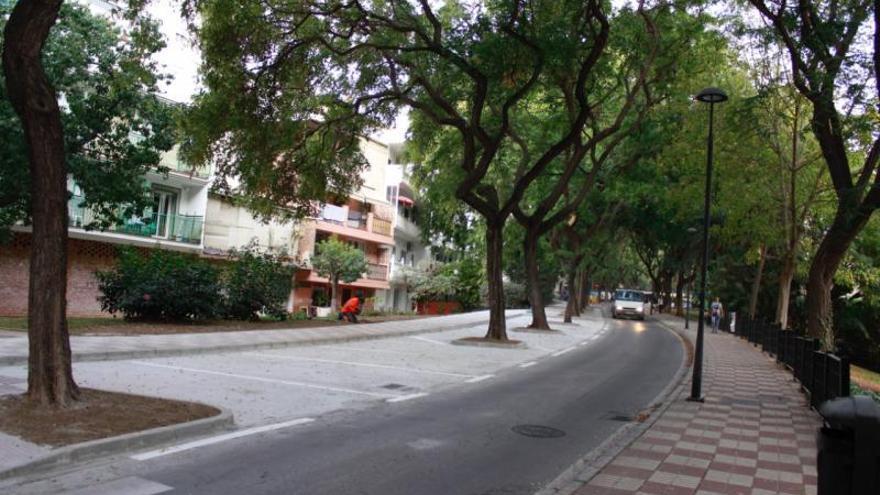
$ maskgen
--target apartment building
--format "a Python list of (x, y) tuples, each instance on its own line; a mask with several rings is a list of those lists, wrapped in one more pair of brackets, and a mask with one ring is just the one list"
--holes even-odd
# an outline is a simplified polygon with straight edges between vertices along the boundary
[[(165, 173), (155, 169), (147, 173), (143, 179), (153, 199), (152, 206), (139, 216), (130, 216), (104, 230), (92, 229), (95, 214), (83, 204), (84, 196), (75, 181), (69, 180), (68, 187), (71, 196), (67, 204), (69, 228), (68, 267), (68, 314), (72, 316), (88, 316), (102, 314), (97, 299), (99, 293), (94, 271), (110, 269), (116, 259), (116, 245), (128, 245), (146, 249), (168, 249), (201, 254), (203, 246), (203, 229), (209, 189), (212, 179), (210, 167), (192, 169), (179, 160), (175, 148), (162, 156), (160, 166), (169, 170)], [(0, 294), (0, 315), (21, 315), (27, 313), (28, 277), (31, 243), (29, 226), (15, 226), (12, 243), (0, 246)]]
[(394, 210), (386, 195), (386, 178), (390, 157), (389, 146), (371, 138), (361, 138), (361, 150), (370, 165), (362, 176), (363, 184), (358, 190), (343, 201), (324, 204), (315, 218), (308, 219), (301, 224), (297, 244), (297, 255), (301, 268), (296, 275), (292, 306), (295, 312), (329, 299), (331, 282), (311, 269), (310, 259), (315, 254), (320, 242), (331, 237), (336, 237), (362, 250), (366, 258), (368, 270), (363, 277), (353, 282), (342, 284), (340, 297), (343, 301), (353, 296), (361, 297), (367, 308), (381, 307), (389, 287), (391, 254), (394, 246), (393, 230)]
[(320, 242), (334, 236), (362, 250), (369, 268), (362, 278), (350, 283), (342, 283), (340, 297), (344, 299), (355, 295), (366, 301), (367, 306), (381, 307), (389, 287), (391, 253), (394, 248), (393, 227), (394, 209), (386, 196), (387, 169), (389, 160), (389, 146), (370, 138), (361, 138), (360, 147), (369, 165), (363, 174), (363, 185), (345, 200), (320, 205), (314, 217), (298, 222), (273, 221), (266, 223), (256, 218), (245, 208), (237, 205), (229, 198), (213, 194), (209, 194), (203, 251), (205, 256), (224, 256), (228, 250), (255, 242), (260, 248), (286, 254), (299, 268), (295, 275), (294, 286), (288, 305), (290, 311), (305, 311), (309, 306), (329, 304), (330, 282), (311, 269), (311, 260)]
[[(430, 248), (423, 242), (420, 229), (417, 222), (418, 212), (416, 195), (412, 186), (408, 181), (407, 166), (400, 164), (388, 165), (386, 193), (388, 200), (394, 207), (394, 246), (391, 253), (389, 289), (385, 293), (380, 307), (385, 310), (400, 311), (411, 311), (413, 307), (413, 294), (405, 275), (407, 270), (418, 267), (423, 268), (431, 261)], [(392, 147), (392, 161), (400, 162), (399, 151)]]

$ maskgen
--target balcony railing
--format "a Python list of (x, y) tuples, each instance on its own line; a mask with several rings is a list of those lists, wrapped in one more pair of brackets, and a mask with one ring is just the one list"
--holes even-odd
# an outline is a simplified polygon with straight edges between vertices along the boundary
[(392, 236), (392, 222), (375, 217), (374, 216), (372, 223), (372, 231), (377, 234), (388, 236)]
[(345, 227), (369, 232), (390, 237), (392, 236), (392, 225), (390, 221), (380, 218), (374, 213), (366, 213), (349, 209), (347, 206), (338, 206), (330, 204), (324, 204), (317, 218), (323, 221)]
[(194, 168), (190, 165), (185, 163), (179, 159), (177, 152), (178, 150), (176, 146), (164, 154), (163, 155), (159, 165), (166, 167), (175, 172), (187, 175), (191, 175), (198, 178), (205, 179), (210, 177), (210, 166), (202, 166)]
[[(204, 223), (203, 216), (152, 213), (141, 217), (129, 217), (117, 224), (101, 230), (121, 234), (167, 240), (197, 245), (201, 243), (202, 231)], [(77, 203), (77, 198), (73, 198), (68, 204), (69, 226), (73, 228), (88, 228), (95, 220), (94, 211)]]
[(388, 266), (379, 264), (371, 263), (367, 263), (368, 267), (366, 279), (374, 280), (387, 281), (388, 279)]

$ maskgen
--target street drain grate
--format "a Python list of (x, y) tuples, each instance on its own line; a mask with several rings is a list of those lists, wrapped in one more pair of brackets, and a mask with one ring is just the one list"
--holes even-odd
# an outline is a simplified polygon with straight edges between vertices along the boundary
[(405, 385), (401, 384), (394, 383), (390, 383), (382, 386), (380, 387), (383, 388), (393, 390), (401, 389), (405, 387)]
[(612, 421), (625, 422), (631, 422), (636, 419), (631, 415), (615, 411), (611, 411), (600, 417), (603, 419)]
[(512, 431), (521, 435), (534, 438), (556, 438), (565, 436), (565, 432), (561, 430), (547, 426), (535, 425), (516, 425), (511, 428)]

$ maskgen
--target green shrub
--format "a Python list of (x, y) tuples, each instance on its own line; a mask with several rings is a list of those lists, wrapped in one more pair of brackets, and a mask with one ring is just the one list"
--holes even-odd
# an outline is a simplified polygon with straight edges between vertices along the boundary
[(144, 256), (134, 249), (126, 247), (120, 249), (116, 265), (112, 270), (96, 273), (101, 294), (98, 298), (103, 310), (114, 314), (120, 311), (126, 319), (138, 319), (158, 321), (176, 321), (209, 319), (217, 316), (222, 303), (220, 282), (217, 269), (211, 264), (192, 255), (157, 249)]
[(287, 318), (287, 303), (291, 290), (294, 267), (283, 264), (277, 255), (260, 251), (255, 244), (251, 244), (240, 250), (230, 250), (230, 255), (234, 260), (227, 268), (223, 276), (225, 298), (224, 313), (227, 318), (256, 321), (262, 315), (282, 320)]
[(457, 268), (456, 273), (457, 279), (456, 294), (456, 298), (460, 303), (464, 311), (472, 310), (481, 306), (482, 301), (480, 288), (484, 277), (482, 267), (482, 263), (474, 257), (468, 257), (456, 262)]
[[(527, 308), (529, 305), (528, 297), (525, 285), (510, 281), (504, 281), (503, 287), (505, 298), (505, 308), (512, 309)], [(488, 298), (488, 286), (484, 283), (481, 288), (481, 296), (484, 303)]]

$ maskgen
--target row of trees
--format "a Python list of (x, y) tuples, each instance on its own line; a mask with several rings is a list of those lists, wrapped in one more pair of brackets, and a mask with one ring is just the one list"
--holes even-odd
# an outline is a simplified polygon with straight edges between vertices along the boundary
[[(358, 137), (390, 123), (404, 106), (411, 111), (411, 157), (420, 164), (415, 173), (428, 206), (427, 231), (440, 244), (483, 254), (490, 319), (486, 338), (505, 340), (503, 273), (528, 283), (534, 328), (549, 328), (544, 306), (553, 282), (563, 275), (574, 294), (596, 283), (635, 283), (637, 261), (657, 292), (680, 294), (693, 273), (704, 116), (689, 98), (705, 85), (724, 86), (734, 97), (723, 113), (719, 163), (725, 163), (716, 192), (714, 287), (751, 281), (756, 295), (779, 259), (777, 317), (781, 318), (802, 258), (811, 259), (807, 283), (807, 330), (833, 345), (831, 288), (880, 199), (876, 122), (878, 19), (873, 2), (750, 2), (733, 4), (759, 14), (765, 22), (755, 25), (723, 23), (705, 12), (701, 1), (637, 1), (615, 8), (602, 0), (493, 0), (485, 2), (398, 0), (365, 3), (334, 0), (185, 0), (182, 7), (202, 50), (204, 90), (179, 120), (184, 155), (194, 163), (216, 162), (220, 188), (229, 189), (261, 215), (303, 216), (319, 201), (357, 186), (365, 161), (358, 151)], [(20, 0), (4, 17), (4, 98), (20, 121), (30, 174), (16, 161), (4, 162), (1, 207), (7, 219), (10, 205), (18, 205), (32, 223), (29, 397), (42, 402), (64, 404), (75, 398), (65, 324), (66, 182), (69, 174), (96, 187), (85, 196), (108, 206), (121, 202), (137, 208), (137, 194), (89, 172), (99, 169), (116, 178), (115, 164), (134, 175), (155, 164), (166, 143), (139, 98), (155, 99), (156, 70), (149, 61), (161, 42), (138, 0), (125, 13), (128, 44), (112, 44), (115, 57), (102, 62), (75, 38), (57, 45), (90, 62), (80, 78), (89, 84), (64, 86), (64, 72), (51, 72), (53, 39), (71, 32), (61, 27), (70, 18), (58, 0)], [(154, 140), (136, 149), (103, 138), (121, 135), (129, 123)], [(29, 176), (30, 195), (9, 194), (7, 177)], [(786, 58), (783, 65), (743, 63), (742, 53), (758, 53), (757, 61)], [(85, 108), (83, 126), (70, 118)], [(8, 111), (6, 130), (19, 129)], [(762, 299), (752, 295), (748, 303), (757, 311)], [(82, 107), (91, 99), (108, 107)], [(110, 70), (108, 81), (92, 76)], [(80, 156), (91, 164), (78, 170)]]

